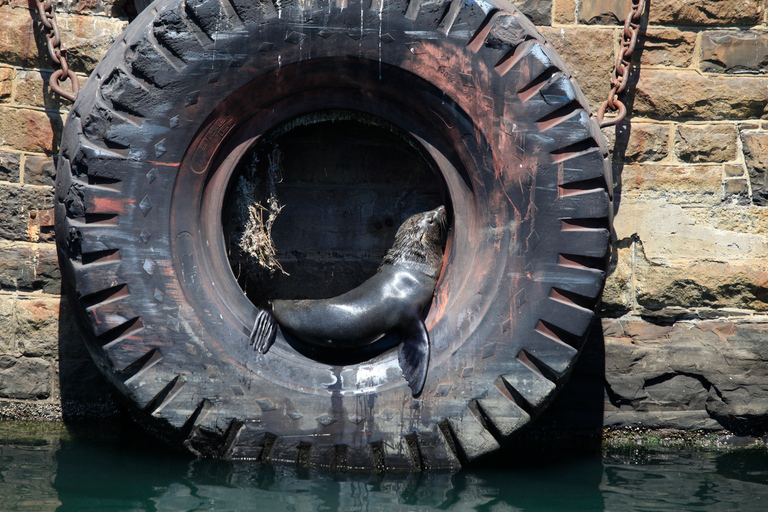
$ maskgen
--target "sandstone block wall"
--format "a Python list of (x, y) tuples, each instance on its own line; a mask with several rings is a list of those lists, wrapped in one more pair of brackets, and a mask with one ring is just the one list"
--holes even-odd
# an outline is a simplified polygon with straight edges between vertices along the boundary
[[(549, 420), (572, 425), (630, 425), (756, 429), (768, 416), (768, 78), (768, 0), (655, 0), (650, 3), (632, 70), (627, 121), (604, 131), (615, 162), (615, 242), (601, 316), (570, 384), (549, 415)], [(53, 70), (27, 1), (0, 0), (0, 413), (2, 417), (57, 418), (78, 412), (77, 404), (108, 404), (111, 399), (81, 346), (66, 303), (59, 298), (60, 285), (53, 241), (51, 213), (56, 154), (69, 103), (52, 94), (46, 81)], [(595, 111), (605, 97), (630, 0), (516, 0), (516, 4), (536, 23), (568, 64)], [(142, 1), (61, 0), (56, 6), (64, 46), (68, 48), (71, 65), (83, 82)]]

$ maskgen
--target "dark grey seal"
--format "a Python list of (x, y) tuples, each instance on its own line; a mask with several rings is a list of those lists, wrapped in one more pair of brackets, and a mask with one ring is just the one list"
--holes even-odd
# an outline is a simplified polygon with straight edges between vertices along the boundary
[(414, 397), (421, 393), (426, 379), (430, 349), (428, 332), (421, 315), (423, 308), (431, 301), (442, 264), (442, 233), (446, 220), (445, 206), (411, 216), (398, 229), (393, 246), (386, 254), (376, 274), (356, 288), (334, 298), (315, 300), (275, 300), (271, 302), (272, 311), (259, 310), (249, 341), (255, 350), (265, 354), (275, 340), (276, 322), (286, 331), (301, 340), (316, 347), (334, 350), (357, 348), (374, 343), (388, 333), (396, 332), (400, 334), (399, 364)]

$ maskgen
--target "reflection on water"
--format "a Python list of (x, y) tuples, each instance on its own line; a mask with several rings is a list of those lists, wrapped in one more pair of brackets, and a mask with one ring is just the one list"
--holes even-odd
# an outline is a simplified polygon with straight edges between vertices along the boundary
[(506, 453), (504, 468), (446, 473), (404, 474), (336, 474), (298, 468), (192, 459), (151, 445), (143, 436), (74, 436), (61, 427), (49, 426), (43, 431), (12, 424), (0, 425), (0, 511), (207, 511), (248, 510), (271, 511), (402, 511), (440, 510), (515, 511), (727, 511), (768, 511), (768, 452), (756, 449), (727, 452), (676, 451), (668, 449), (588, 451), (570, 452), (565, 457), (541, 457), (533, 450)]

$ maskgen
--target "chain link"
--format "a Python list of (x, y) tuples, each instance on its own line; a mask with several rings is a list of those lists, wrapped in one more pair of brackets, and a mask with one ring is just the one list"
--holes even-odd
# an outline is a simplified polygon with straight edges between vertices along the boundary
[[(74, 102), (79, 92), (79, 82), (78, 78), (73, 71), (69, 68), (66, 54), (66, 50), (61, 48), (61, 41), (54, 8), (53, 0), (35, 0), (37, 10), (41, 18), (41, 21), (45, 29), (45, 36), (47, 40), (47, 46), (49, 54), (54, 63), (60, 67), (51, 76), (49, 80), (49, 84), (52, 91), (61, 96)], [(61, 83), (68, 79), (71, 81), (71, 92), (62, 88)]]
[[(608, 99), (602, 103), (598, 110), (597, 120), (601, 128), (615, 125), (619, 123), (626, 117), (627, 109), (625, 104), (616, 97), (625, 92), (629, 79), (631, 59), (637, 43), (641, 17), (645, 9), (645, 0), (630, 0), (632, 5), (625, 21), (621, 46), (611, 78), (611, 89), (608, 95)], [(604, 117), (607, 109), (618, 112), (614, 118), (606, 121)]]

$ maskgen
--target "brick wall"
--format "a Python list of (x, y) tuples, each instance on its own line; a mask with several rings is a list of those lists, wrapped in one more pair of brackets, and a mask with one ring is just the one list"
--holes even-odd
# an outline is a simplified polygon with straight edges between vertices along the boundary
[[(558, 421), (583, 415), (593, 423), (747, 429), (768, 417), (768, 356), (766, 330), (768, 303), (768, 119), (766, 109), (768, 102), (768, 0), (653, 0), (632, 71), (629, 119), (618, 127), (604, 130), (613, 154), (616, 185), (615, 247), (604, 297), (602, 328), (598, 325), (570, 385), (550, 416)], [(60, 418), (68, 402), (105, 402), (108, 396), (79, 343), (66, 304), (59, 300), (60, 286), (50, 223), (45, 212), (51, 207), (56, 151), (68, 104), (51, 93), (46, 82), (52, 68), (24, 1), (0, 0), (0, 235), (0, 417)], [(517, 4), (537, 24), (571, 68), (595, 111), (605, 96), (629, 0), (517, 0)], [(57, 10), (64, 46), (70, 49), (71, 66), (84, 79), (127, 23), (129, 5), (92, 0), (58, 2)]]
[[(60, 419), (62, 415), (61, 398), (100, 403), (108, 401), (108, 393), (78, 339), (76, 328), (64, 302), (59, 300), (60, 286), (51, 215), (56, 156), (61, 132), (70, 103), (49, 91), (48, 78), (53, 71), (40, 29), (39, 16), (30, 17), (29, 3), (19, 0), (0, 0), (0, 418)], [(112, 3), (90, 0), (56, 2), (56, 11), (64, 46), (68, 49), (70, 65), (84, 83), (89, 73), (128, 23), (123, 8)]]

